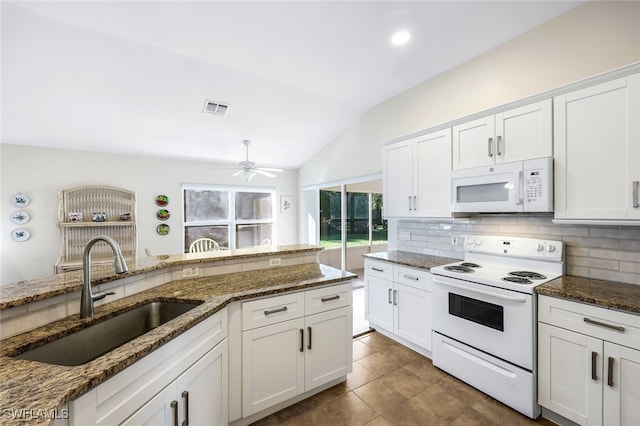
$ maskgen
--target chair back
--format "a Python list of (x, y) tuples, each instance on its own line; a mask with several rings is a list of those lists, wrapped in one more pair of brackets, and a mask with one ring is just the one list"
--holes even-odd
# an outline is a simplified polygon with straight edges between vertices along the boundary
[(218, 248), (219, 244), (215, 240), (208, 238), (201, 238), (192, 242), (189, 249), (189, 253), (196, 253), (209, 251)]

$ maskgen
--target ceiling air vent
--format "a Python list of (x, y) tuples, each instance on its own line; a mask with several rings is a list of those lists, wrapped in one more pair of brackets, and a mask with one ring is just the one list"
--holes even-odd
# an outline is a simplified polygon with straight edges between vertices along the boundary
[(217, 102), (206, 100), (204, 106), (203, 113), (216, 115), (223, 116), (225, 115), (229, 107), (229, 105)]

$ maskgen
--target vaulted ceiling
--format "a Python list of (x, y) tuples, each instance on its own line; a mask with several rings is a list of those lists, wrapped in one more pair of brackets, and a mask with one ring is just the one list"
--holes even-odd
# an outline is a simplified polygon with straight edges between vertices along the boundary
[[(62, 2), (3, 1), (1, 6), (2, 32), (2, 143), (7, 143), (234, 163), (245, 158), (243, 139), (252, 139), (250, 158), (261, 165), (298, 168), (372, 106), (442, 73), (573, 8), (581, 2), (557, 1), (253, 1), (84, 1)], [(202, 114), (206, 99), (229, 106), (225, 116)], [(410, 43), (396, 48), (388, 38), (400, 28), (411, 32)]]

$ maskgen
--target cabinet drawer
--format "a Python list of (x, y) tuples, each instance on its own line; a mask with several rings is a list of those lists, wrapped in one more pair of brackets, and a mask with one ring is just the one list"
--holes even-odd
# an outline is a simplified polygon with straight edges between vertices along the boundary
[(562, 299), (540, 295), (538, 299), (538, 321), (570, 330), (607, 341), (640, 350), (640, 316)]
[(242, 329), (247, 330), (301, 317), (304, 316), (304, 310), (305, 296), (303, 292), (288, 294), (242, 303)]
[(342, 307), (349, 306), (352, 304), (352, 283), (350, 282), (344, 284), (307, 291), (305, 294), (305, 314), (309, 315), (325, 311)]
[(365, 274), (368, 276), (380, 278), (385, 279), (391, 281), (393, 280), (393, 273), (394, 267), (392, 264), (384, 262), (372, 261), (367, 259), (365, 262)]
[(420, 290), (431, 291), (432, 281), (432, 275), (426, 271), (413, 268), (398, 266), (394, 266), (395, 277), (394, 282), (403, 284)]

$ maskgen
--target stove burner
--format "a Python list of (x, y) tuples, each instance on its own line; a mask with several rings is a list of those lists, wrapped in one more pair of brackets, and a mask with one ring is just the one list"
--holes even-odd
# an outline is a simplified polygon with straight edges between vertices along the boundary
[(453, 265), (451, 266), (445, 266), (444, 269), (448, 271), (466, 273), (471, 273), (475, 271), (471, 268), (466, 266)]
[(547, 277), (541, 274), (533, 272), (527, 271), (513, 271), (515, 272), (510, 272), (509, 275), (516, 277), (535, 279), (546, 279)]
[(462, 266), (472, 268), (480, 268), (481, 266), (475, 263), (468, 262), (465, 262), (460, 264), (460, 266)]
[(503, 281), (506, 281), (518, 284), (531, 284), (534, 282), (526, 278), (517, 277), (513, 276), (509, 276), (507, 277), (502, 278)]

